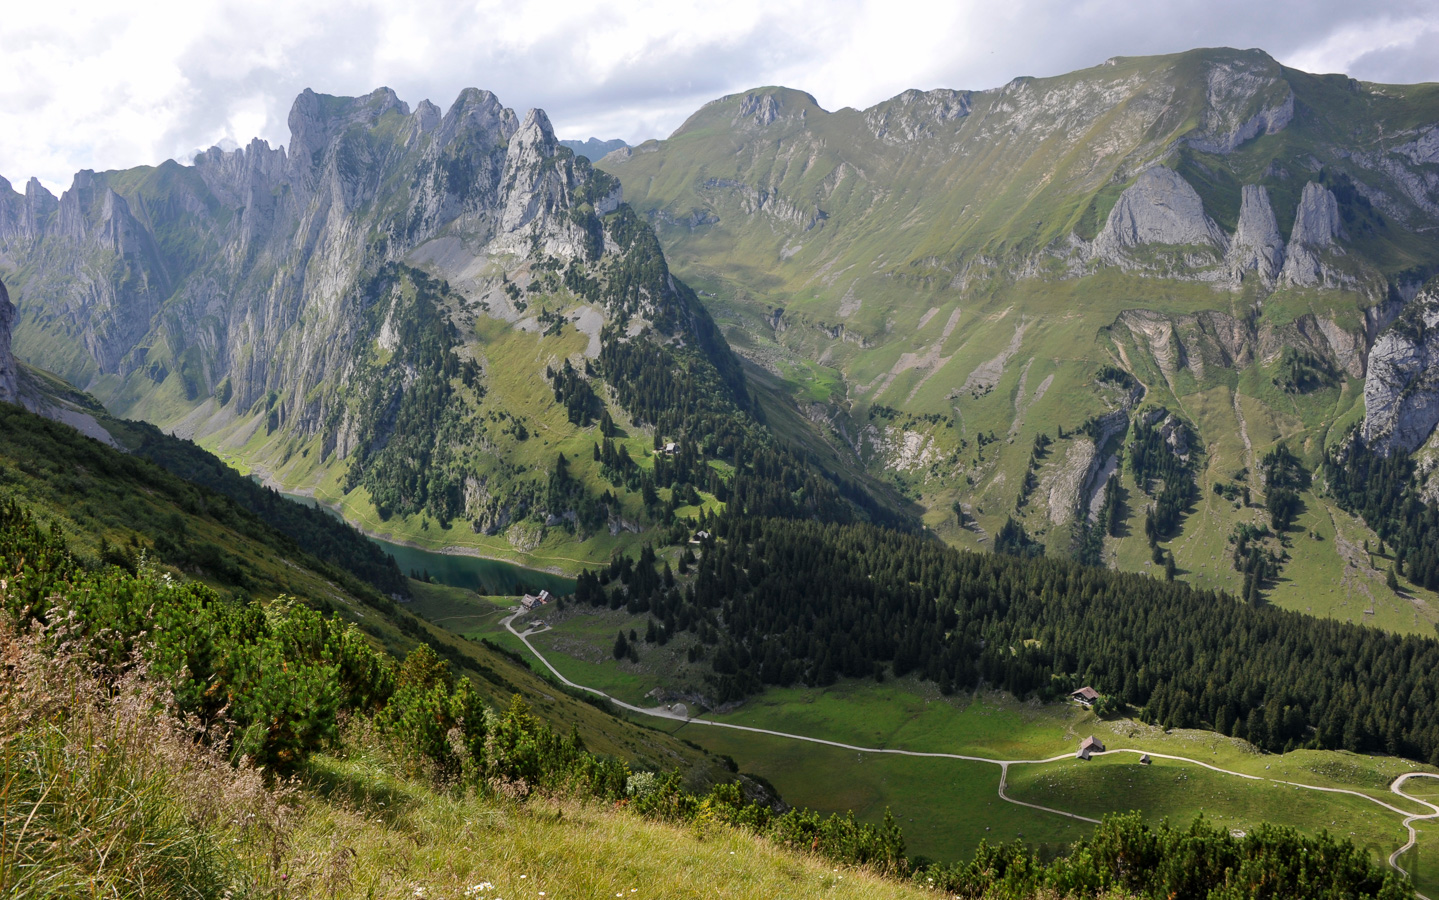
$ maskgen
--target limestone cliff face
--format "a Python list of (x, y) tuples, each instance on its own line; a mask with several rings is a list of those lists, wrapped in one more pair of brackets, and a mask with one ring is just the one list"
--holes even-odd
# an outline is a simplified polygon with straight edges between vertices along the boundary
[[(583, 258), (587, 251), (586, 231), (569, 213), (576, 204), (572, 202), (585, 177), (585, 169), (575, 167), (573, 153), (562, 153), (547, 116), (542, 110), (532, 110), (509, 141), (500, 183), (498, 234), (493, 251), (526, 254), (534, 246), (549, 255), (565, 258)], [(602, 210), (613, 210), (620, 202), (617, 182), (614, 191), (597, 200)]]
[(231, 152), (211, 148), (186, 167), (170, 162), (142, 174), (81, 172), (58, 202), (34, 181), (23, 196), (0, 184), (0, 263), (27, 272), (14, 294), (19, 308), (37, 311), (34, 341), (21, 332), (21, 347), (36, 347), (33, 362), (58, 372), (82, 387), (94, 387), (109, 376), (136, 383), (131, 397), (165, 383), (196, 405), (215, 395), (215, 415), (241, 415), (273, 394), (278, 423), (306, 435), (335, 425), (340, 385), (368, 328), (359, 283), (387, 262), (402, 262), (442, 233), (453, 245), (446, 261), (465, 271), (470, 262), (498, 254), (517, 264), (538, 254), (565, 260), (604, 250), (594, 214), (614, 211), (621, 199), (617, 180), (599, 174), (558, 145), (546, 114), (533, 110), (523, 121), (488, 91), (464, 90), (445, 113), (426, 101), (413, 110), (386, 87), (364, 97), (346, 98), (303, 92), (291, 107), (289, 148), (273, 148), (260, 139)]
[(1431, 282), (1406, 310), (1403, 316), (1379, 336), (1370, 352), (1364, 389), (1365, 415), (1360, 434), (1367, 444), (1383, 456), (1395, 451), (1412, 452), (1426, 441), (1439, 423), (1439, 284)]
[(1323, 262), (1324, 252), (1333, 246), (1336, 238), (1345, 237), (1336, 197), (1332, 191), (1314, 182), (1308, 182), (1303, 189), (1281, 274), (1281, 282), (1299, 286), (1313, 286), (1329, 282), (1334, 278)]
[(946, 124), (958, 121), (970, 113), (973, 95), (971, 91), (935, 90), (926, 92), (909, 90), (864, 112), (865, 124), (876, 138), (889, 144), (903, 144), (935, 137), (937, 130)]
[(0, 282), (0, 401), (9, 402), (17, 402), (18, 392), (18, 379), (17, 366), (11, 351), (11, 332), (15, 314), (15, 308), (10, 301), (5, 286)]
[(1205, 152), (1227, 154), (1256, 137), (1281, 131), (1293, 121), (1295, 97), (1292, 89), (1284, 79), (1282, 68), (1272, 60), (1240, 56), (1235, 58), (1210, 60), (1205, 68), (1205, 102), (1199, 131), (1185, 140), (1189, 145)]
[(1236, 232), (1231, 242), (1227, 262), (1232, 278), (1237, 282), (1252, 274), (1258, 277), (1266, 286), (1274, 283), (1283, 267), (1285, 247), (1267, 191), (1259, 185), (1244, 185), (1242, 193), (1241, 210)]
[(1201, 197), (1183, 177), (1170, 168), (1155, 166), (1145, 170), (1121, 195), (1111, 211), (1104, 228), (1095, 240), (1095, 252), (1103, 261), (1122, 262), (1124, 251), (1148, 244), (1173, 245), (1196, 245), (1215, 248), (1222, 252), (1228, 243), (1226, 234), (1205, 214)]

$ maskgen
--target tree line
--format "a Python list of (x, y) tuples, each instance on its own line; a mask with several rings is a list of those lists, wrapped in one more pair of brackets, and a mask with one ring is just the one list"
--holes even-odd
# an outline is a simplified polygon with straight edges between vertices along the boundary
[(1393, 550), (1393, 568), (1414, 583), (1429, 590), (1439, 590), (1439, 506), (1424, 501), (1415, 482), (1416, 464), (1409, 454), (1395, 452), (1387, 456), (1377, 455), (1355, 435), (1325, 455), (1322, 470), (1330, 492), (1342, 508), (1361, 517)]
[(962, 552), (920, 538), (872, 526), (748, 519), (726, 515), (711, 522), (717, 541), (703, 553), (692, 582), (683, 585), (669, 573), (640, 575), (643, 566), (609, 568), (582, 577), (575, 599), (653, 613), (670, 632), (691, 631), (709, 662), (711, 687), (720, 701), (745, 697), (771, 685), (832, 683), (836, 678), (916, 674), (948, 691), (990, 686), (1024, 697), (1056, 698), (1085, 683), (1138, 709), (1145, 720), (1168, 727), (1207, 727), (1275, 752), (1301, 747), (1389, 753), (1439, 764), (1439, 640), (1401, 635), (1269, 607), (1256, 608), (1221, 593), (1063, 560)]

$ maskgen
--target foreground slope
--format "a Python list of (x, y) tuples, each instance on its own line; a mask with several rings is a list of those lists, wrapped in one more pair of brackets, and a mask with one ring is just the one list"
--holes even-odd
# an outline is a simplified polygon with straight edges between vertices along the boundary
[[(791, 402), (827, 431), (829, 443), (923, 504), (928, 525), (961, 547), (991, 546), (1010, 515), (1049, 550), (1137, 570), (1173, 561), (1179, 577), (1243, 594), (1252, 579), (1234, 559), (1246, 527), (1270, 526), (1263, 457), (1282, 441), (1310, 472), (1375, 403), (1387, 408), (1398, 394), (1368, 377), (1380, 337), (1439, 266), (1439, 182), (1435, 175), (1439, 87), (1378, 85), (1284, 68), (1260, 51), (1198, 50), (1167, 57), (1123, 58), (1056, 78), (1021, 78), (991, 91), (909, 91), (869, 109), (827, 112), (798, 90), (761, 88), (717, 100), (698, 111), (670, 138), (614, 153), (601, 162), (649, 218), (677, 269), (696, 284), (736, 350), (789, 383)], [(1430, 591), (1385, 586), (1387, 562), (1359, 552), (1379, 536), (1307, 484), (1292, 529), (1310, 540), (1265, 538), (1265, 551), (1282, 561), (1260, 592), (1284, 606), (1425, 633), (1436, 618)], [(1144, 531), (1161, 482), (1126, 462), (1155, 416), (1168, 433), (1182, 427), (1192, 440), (1171, 445), (1197, 490), (1155, 542)], [(1416, 451), (1431, 433), (1408, 412), (1363, 427), (1381, 453)], [(1097, 547), (1079, 523), (1096, 520), (1110, 473), (1119, 474), (1115, 521)]]
[[(10, 833), (0, 886), (9, 897), (99, 892), (120, 896), (498, 896), (498, 892), (588, 897), (630, 894), (772, 896), (779, 890), (841, 896), (905, 896), (905, 885), (964, 896), (1235, 896), (1262, 887), (1267, 897), (1412, 897), (1406, 880), (1381, 872), (1351, 842), (1263, 825), (1242, 838), (1197, 820), (1189, 828), (1148, 827), (1136, 817), (1112, 817), (1062, 858), (1043, 863), (1021, 844), (980, 848), (971, 861), (937, 865), (906, 859), (901, 831), (889, 816), (881, 827), (748, 802), (736, 784), (717, 786), (701, 797), (680, 787), (678, 775), (658, 776), (588, 753), (575, 735), (564, 739), (532, 717), (518, 699), (502, 714), (478, 705), (467, 680), (451, 683), (433, 653), (420, 647), (397, 668), (356, 642), (356, 630), (291, 605), (240, 608), (154, 571), (77, 570), (59, 538), (9, 503), (0, 508), (0, 547), (7, 576), (0, 653), (10, 677), (0, 684), (0, 744), (7, 762), (0, 821), (26, 823)], [(251, 755), (293, 776), (276, 782), (254, 766)], [(663, 882), (626, 888), (663, 870)], [(264, 690), (236, 692), (246, 682)]]
[[(0, 491), (10, 501), (18, 501), (64, 535), (72, 551), (88, 566), (118, 565), (132, 570), (148, 561), (184, 578), (200, 581), (236, 603), (251, 599), (269, 602), (284, 594), (358, 626), (372, 643), (398, 658), (424, 643), (434, 648), (494, 706), (505, 706), (516, 693), (526, 698), (537, 714), (557, 728), (576, 727), (593, 749), (651, 766), (680, 766), (701, 784), (724, 775), (724, 763), (667, 736), (635, 726), (561, 691), (503, 652), (434, 627), (363, 580), (316, 557), (230, 497), (180, 479), (147, 460), (128, 455), (9, 404), (0, 404)], [(319, 553), (335, 542), (306, 516), (298, 517), (309, 528)], [(319, 515), (317, 521), (339, 524)]]

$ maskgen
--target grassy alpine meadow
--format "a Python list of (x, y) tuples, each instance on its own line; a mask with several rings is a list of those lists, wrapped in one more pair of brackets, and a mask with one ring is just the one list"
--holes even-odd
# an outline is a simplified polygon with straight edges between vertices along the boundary
[(852, 810), (860, 820), (878, 824), (890, 810), (904, 830), (909, 853), (941, 861), (967, 860), (983, 840), (993, 844), (1022, 839), (1027, 845), (1050, 854), (1092, 833), (1092, 824), (1007, 803), (998, 796), (1000, 767), (987, 763), (863, 753), (758, 734), (690, 724), (673, 732), (713, 752), (730, 755), (744, 773), (761, 776), (774, 785), (789, 803), (827, 811)]
[(1325, 829), (1366, 849), (1376, 862), (1381, 862), (1407, 839), (1399, 816), (1366, 800), (1349, 795), (1313, 791), (1274, 782), (1254, 782), (1173, 760), (1154, 758), (1149, 766), (1140, 764), (1138, 754), (1101, 754), (1088, 761), (1072, 760), (1041, 766), (1012, 766), (1009, 779), (1010, 795), (1019, 800), (1049, 805), (1095, 818), (1120, 810), (1141, 811), (1147, 819), (1187, 823), (1200, 813), (1214, 824), (1235, 831), (1249, 831), (1262, 822), (1284, 823), (1313, 834)]
[(519, 597), (481, 595), (467, 589), (409, 579), (412, 598), (409, 608), (419, 616), (444, 629), (463, 634), (479, 632), (490, 627), (519, 604)]
[[(1439, 771), (1402, 759), (1337, 751), (1297, 750), (1283, 754), (1262, 753), (1246, 742), (1207, 731), (1157, 728), (1124, 718), (1104, 719), (1072, 703), (1021, 702), (996, 691), (943, 696), (935, 685), (908, 678), (876, 682), (843, 680), (828, 688), (770, 688), (729, 712), (703, 718), (869, 748), (957, 754), (999, 760), (1040, 760), (1072, 754), (1081, 739), (1093, 733), (1110, 748), (1174, 755), (1239, 774), (1218, 773), (1186, 761), (1156, 759), (1151, 767), (1139, 766), (1139, 753), (1111, 753), (1088, 764), (1069, 760), (1009, 766), (1009, 794), (1013, 799), (1096, 819), (1110, 813), (1138, 811), (1150, 822), (1186, 823), (1198, 815), (1233, 831), (1249, 831), (1261, 822), (1289, 825), (1311, 835), (1326, 831), (1354, 842), (1380, 863), (1405, 841), (1401, 815), (1366, 798), (1420, 815), (1429, 810), (1390, 791), (1388, 786), (1402, 773)], [(879, 822), (886, 809), (900, 810), (912, 852), (938, 859), (965, 858), (981, 840), (1011, 840), (1022, 833), (1027, 842), (1045, 846), (1067, 844), (1093, 827), (1086, 823), (1002, 801), (997, 764), (860, 752), (763, 734), (691, 724), (659, 723), (660, 728), (735, 760), (743, 771), (767, 778), (788, 801), (826, 811), (852, 810), (864, 821)], [(674, 650), (641, 644), (639, 663), (616, 661), (607, 649), (616, 629), (645, 622), (619, 611), (559, 616), (555, 628), (530, 639), (566, 677), (639, 705), (652, 705), (654, 688), (675, 685)], [(1439, 795), (1439, 780), (1410, 779), (1415, 796)], [(1423, 836), (1415, 854), (1429, 846)]]

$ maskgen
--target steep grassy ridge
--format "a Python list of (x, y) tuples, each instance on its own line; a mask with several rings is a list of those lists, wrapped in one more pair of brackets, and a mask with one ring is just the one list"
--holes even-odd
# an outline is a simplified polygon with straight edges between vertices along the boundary
[[(1245, 580), (1227, 561), (1230, 533), (1266, 519), (1263, 511), (1211, 501), (1214, 485), (1248, 486), (1256, 504), (1266, 497), (1256, 461), (1283, 440), (1310, 468), (1363, 416), (1364, 358), (1376, 335), (1439, 264), (1436, 191), (1421, 147), (1439, 115), (1439, 91), (1431, 85), (1371, 85), (1284, 68), (1260, 51), (1198, 50), (1167, 57), (1124, 58), (1051, 79), (1022, 78), (991, 91), (907, 92), (867, 110), (825, 111), (799, 91), (763, 87), (708, 103), (667, 139), (613, 154), (602, 165), (624, 183), (628, 200), (649, 216), (676, 270), (695, 285), (736, 349), (786, 387), (788, 404), (809, 418), (833, 449), (921, 505), (927, 526), (959, 546), (986, 547), (1010, 515), (1053, 553), (1068, 554), (1077, 543), (1075, 507), (1095, 501), (1104, 462), (1127, 438), (1102, 448), (1083, 425), (1121, 409), (1129, 426), (1140, 403), (1177, 414), (1194, 428), (1201, 503), (1160, 543), (1186, 579), (1239, 592)], [(1121, 195), (1154, 165), (1172, 168), (1193, 188), (1205, 216), (1232, 242), (1246, 184), (1266, 190), (1281, 243), (1291, 236), (1305, 184), (1313, 181), (1334, 196), (1340, 238), (1323, 256), (1319, 281), (1233, 268), (1221, 247), (1140, 242), (1118, 248), (1110, 215)], [(1354, 557), (1347, 545), (1370, 538), (1317, 487), (1301, 491), (1310, 543), (1284, 548), (1294, 558), (1263, 591), (1275, 603), (1403, 630), (1427, 631), (1436, 617), (1428, 592), (1395, 594), (1360, 559), (1356, 578), (1334, 578)], [(1156, 557), (1141, 531), (1137, 548), (1117, 534), (1105, 539), (1101, 556), (1112, 565), (1141, 570)], [(1128, 373), (1142, 394), (1101, 378), (1107, 366)], [(1040, 434), (1058, 442), (1031, 464), (1031, 447)]]

